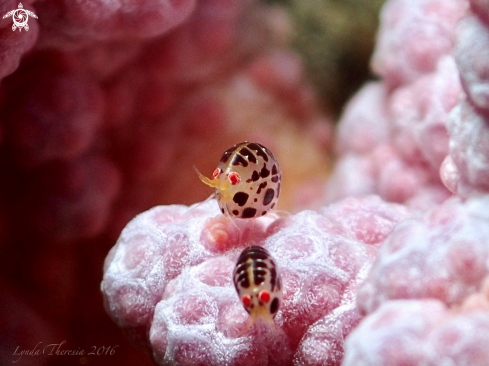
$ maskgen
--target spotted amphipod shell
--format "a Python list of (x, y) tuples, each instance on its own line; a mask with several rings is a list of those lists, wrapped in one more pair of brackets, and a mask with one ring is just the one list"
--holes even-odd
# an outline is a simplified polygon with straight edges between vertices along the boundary
[(198, 173), (201, 180), (206, 184), (215, 188), (216, 198), (222, 213), (234, 218), (252, 218), (264, 215), (274, 208), (280, 195), (281, 175), (279, 164), (271, 151), (259, 143), (249, 142), (243, 142), (233, 146), (224, 152), (214, 173), (212, 179), (206, 177)]
[(260, 317), (273, 324), (273, 320), (279, 309), (282, 296), (282, 290), (281, 277), (275, 262), (268, 251), (264, 248), (260, 246), (251, 246), (244, 249), (239, 256), (233, 275), (234, 284), (241, 302), (246, 310), (251, 316), (253, 320)]

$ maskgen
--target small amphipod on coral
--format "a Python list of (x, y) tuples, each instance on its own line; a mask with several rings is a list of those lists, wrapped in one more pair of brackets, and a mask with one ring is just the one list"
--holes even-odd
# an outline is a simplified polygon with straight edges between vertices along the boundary
[[(374, 196), (359, 198), (352, 197), (333, 204), (318, 212), (308, 210), (274, 220), (265, 218), (242, 220), (236, 219), (236, 225), (251, 238), (240, 242), (235, 238), (221, 245), (209, 245), (205, 232), (208, 220), (217, 216), (233, 225), (220, 212), (215, 202), (208, 201), (194, 209), (181, 205), (159, 206), (140, 214), (128, 224), (107, 257), (101, 286), (106, 310), (113, 320), (136, 342), (142, 343), (150, 349), (157, 364), (176, 366), (200, 365), (211, 366), (265, 365), (272, 366), (341, 365), (345, 338), (362, 318), (355, 305), (357, 289), (364, 280), (379, 248), (399, 222), (412, 218), (414, 214), (403, 205), (387, 203)], [(251, 328), (245, 327), (256, 320)]]
[(251, 317), (249, 324), (242, 332), (246, 331), (257, 319), (262, 319), (273, 325), (273, 320), (279, 309), (282, 295), (282, 290), (281, 277), (276, 265), (269, 252), (264, 248), (260, 246), (251, 246), (244, 249), (239, 256), (233, 275), (235, 288), (242, 304)]
[(252, 218), (262, 216), (266, 214), (275, 207), (280, 193), (281, 175), (279, 164), (271, 151), (261, 144), (245, 142), (237, 144), (225, 151), (221, 157), (218, 166), (214, 171), (211, 179), (204, 176), (196, 169), (199, 176), (203, 183), (215, 188), (215, 195), (222, 213), (234, 218)]

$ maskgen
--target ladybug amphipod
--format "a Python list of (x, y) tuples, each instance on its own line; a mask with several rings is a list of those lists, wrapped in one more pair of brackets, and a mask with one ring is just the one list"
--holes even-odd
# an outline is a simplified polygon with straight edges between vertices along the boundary
[(248, 327), (252, 325), (257, 318), (261, 318), (271, 324), (275, 324), (273, 320), (279, 309), (281, 301), (282, 293), (281, 277), (276, 265), (269, 252), (264, 248), (260, 246), (249, 246), (242, 251), (239, 257), (233, 274), (234, 284), (239, 297), (242, 304), (251, 317), (251, 321)]
[(204, 176), (196, 169), (198, 175), (203, 183), (215, 188), (215, 195), (222, 213), (234, 218), (252, 218), (264, 215), (275, 207), (280, 193), (281, 175), (279, 164), (270, 150), (258, 143), (244, 141), (237, 144), (225, 151), (221, 157), (218, 166), (214, 171), (211, 179)]

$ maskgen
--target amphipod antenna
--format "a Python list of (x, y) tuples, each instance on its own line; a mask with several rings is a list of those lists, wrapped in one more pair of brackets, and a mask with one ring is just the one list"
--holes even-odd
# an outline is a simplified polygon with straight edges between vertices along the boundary
[(198, 170), (196, 166), (192, 166), (199, 177), (199, 178), (203, 183), (211, 187), (216, 188), (219, 186), (219, 181), (217, 180), (212, 180), (205, 176)]

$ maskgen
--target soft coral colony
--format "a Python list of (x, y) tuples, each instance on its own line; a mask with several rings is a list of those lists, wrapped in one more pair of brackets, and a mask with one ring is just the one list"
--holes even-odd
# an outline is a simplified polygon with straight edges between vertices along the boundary
[[(55, 335), (79, 346), (122, 342), (120, 333), (106, 316), (99, 291), (100, 268), (107, 253), (124, 226), (135, 215), (157, 204), (197, 201), (209, 193), (204, 185), (198, 184), (192, 166), (207, 172), (221, 152), (236, 142), (259, 139), (278, 153), (289, 155), (280, 168), (288, 172), (289, 186), (299, 186), (309, 174), (326, 165), (332, 131), (329, 121), (319, 109), (315, 95), (305, 78), (301, 59), (289, 49), (290, 23), (283, 9), (256, 1), (188, 0), (167, 2), (156, 0), (137, 2), (92, 0), (82, 1), (22, 1), (24, 8), (36, 14), (38, 18), (29, 18), (29, 31), (12, 32), (12, 18), (2, 20), (0, 39), (1, 58), (0, 69), (0, 168), (2, 172), (0, 199), (0, 259), (1, 287), (17, 315), (4, 319), (8, 330), (0, 335), (5, 350), (31, 347), (31, 334)], [(217, 247), (239, 237), (221, 219), (215, 217), (207, 234)], [(278, 177), (270, 166), (269, 187), (262, 189), (259, 206), (249, 201), (247, 215), (259, 207), (260, 215), (274, 204), (279, 190), (270, 190)], [(129, 347), (123, 347), (105, 364), (132, 365), (140, 361)], [(159, 275), (170, 269), (170, 279), (179, 275), (186, 250), (172, 254)], [(17, 2), (10, 0), (0, 3), (0, 14), (6, 14), (19, 6)], [(283, 191), (280, 198), (286, 206), (302, 198)], [(150, 292), (152, 279), (150, 274), (134, 291)], [(26, 330), (23, 313), (32, 313), (34, 331)], [(299, 172), (294, 168), (296, 160), (302, 162)], [(320, 184), (314, 184), (313, 191), (320, 193)], [(298, 148), (289, 154), (289, 143)], [(238, 205), (230, 210), (242, 212), (243, 208)]]
[[(75, 289), (84, 285), (74, 268), (79, 252), (87, 268), (108, 250), (101, 237), (121, 236), (105, 258), (102, 291), (107, 314), (134, 342), (144, 344), (158, 365), (437, 365), (442, 361), (455, 365), (487, 365), (489, 356), (489, 239), (487, 206), (489, 185), (489, 97), (489, 13), (487, 0), (389, 0), (384, 4), (372, 69), (382, 80), (366, 84), (347, 105), (336, 130), (337, 160), (325, 187), (300, 181), (325, 165), (330, 133), (297, 56), (286, 49), (291, 28), (282, 9), (252, 1), (177, 1), (162, 7), (160, 1), (149, 1), (130, 9), (126, 2), (75, 2), (65, 1), (24, 2), (39, 18), (29, 20), (29, 32), (3, 32), (0, 41), (7, 55), (0, 67), (1, 83), (1, 168), (7, 173), (0, 198), (0, 235), (6, 252), (2, 274), (11, 279), (21, 270), (31, 287), (46, 294), (36, 309), (2, 282), (11, 302), (30, 315), (43, 334), (69, 335), (69, 319), (81, 328), (94, 321), (96, 311), (88, 296), (78, 310)], [(220, 165), (211, 179), (201, 176), (219, 198), (190, 208), (182, 205), (151, 206), (178, 198), (189, 204), (207, 192), (191, 169), (196, 164), (202, 172), (212, 172), (214, 161), (234, 142), (255, 141), (275, 152), (281, 169), (253, 180), (253, 171), (228, 171)], [(290, 208), (316, 205), (315, 209), (278, 217), (267, 213), (279, 194), (274, 175), (281, 184), (280, 204)], [(266, 321), (248, 325), (252, 304), (261, 306)], [(249, 162), (254, 146), (243, 144), (241, 158)], [(19, 5), (9, 0), (0, 6), (3, 15)], [(60, 313), (51, 303), (74, 303)], [(243, 191), (266, 183), (259, 195)], [(243, 286), (255, 276), (262, 288)], [(38, 244), (24, 255), (27, 242)], [(197, 165), (198, 156), (210, 159)], [(55, 329), (42, 325), (47, 318)]]
[[(334, 202), (316, 212), (305, 211), (270, 222), (258, 218), (253, 225), (239, 222), (239, 230), (249, 232), (242, 240), (229, 240), (217, 244), (213, 230), (232, 230), (232, 224), (214, 224), (219, 211), (211, 202), (193, 211), (192, 218), (185, 219), (184, 206), (157, 207), (139, 216), (126, 227), (109, 257), (102, 287), (110, 308), (109, 312), (118, 324), (138, 331), (151, 345), (156, 362), (163, 364), (191, 364), (199, 359), (209, 364), (379, 365), (438, 364), (443, 358), (455, 365), (484, 365), (488, 363), (489, 319), (489, 236), (486, 211), (489, 152), (485, 137), (489, 130), (484, 112), (489, 106), (485, 95), (489, 82), (485, 77), (489, 58), (482, 58), (489, 48), (484, 43), (488, 32), (487, 13), (480, 1), (390, 0), (383, 8), (377, 46), (372, 62), (373, 69), (383, 80), (367, 84), (352, 100), (341, 118), (337, 131), (338, 160), (326, 188), (326, 202)], [(241, 250), (252, 244), (258, 244), (273, 254), (283, 280), (282, 304), (275, 318), (278, 328), (256, 325), (243, 335), (240, 331), (248, 319), (233, 291), (230, 274)], [(140, 257), (133, 269), (122, 268), (120, 264), (147, 248), (160, 247), (161, 257)], [(141, 297), (137, 283), (149, 272), (166, 274)], [(128, 310), (145, 309), (145, 317), (135, 317)], [(180, 257), (168, 266), (173, 246)]]

